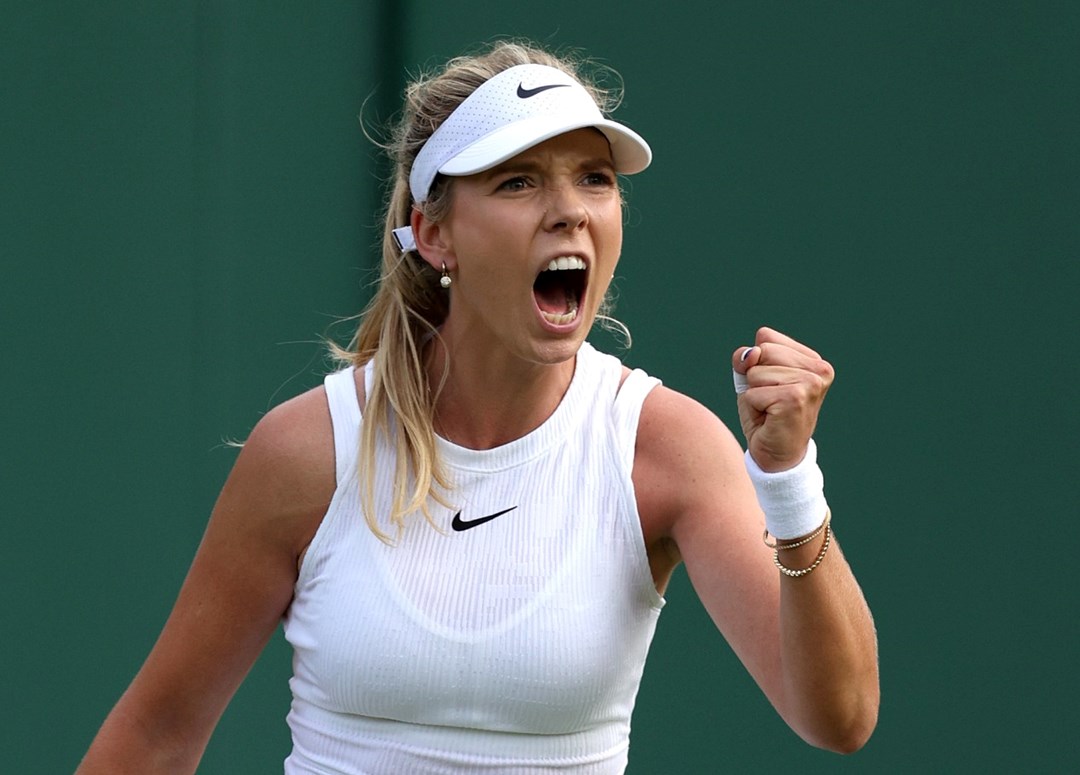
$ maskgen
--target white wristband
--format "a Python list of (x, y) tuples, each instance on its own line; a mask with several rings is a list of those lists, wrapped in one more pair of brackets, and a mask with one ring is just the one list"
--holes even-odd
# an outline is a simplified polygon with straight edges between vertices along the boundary
[(801, 537), (812, 532), (824, 523), (828, 507), (823, 491), (824, 477), (816, 462), (817, 454), (815, 441), (810, 439), (804, 459), (796, 467), (781, 472), (769, 473), (761, 470), (748, 451), (744, 454), (746, 467), (756, 491), (759, 503), (765, 515), (766, 528), (773, 537), (784, 540)]

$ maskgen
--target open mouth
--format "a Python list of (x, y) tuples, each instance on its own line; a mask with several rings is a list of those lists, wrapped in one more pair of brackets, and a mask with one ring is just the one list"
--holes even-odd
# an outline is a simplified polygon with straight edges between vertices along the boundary
[(536, 304), (545, 320), (556, 325), (565, 325), (574, 321), (586, 286), (587, 274), (584, 260), (576, 256), (562, 256), (551, 260), (534, 282), (533, 291)]

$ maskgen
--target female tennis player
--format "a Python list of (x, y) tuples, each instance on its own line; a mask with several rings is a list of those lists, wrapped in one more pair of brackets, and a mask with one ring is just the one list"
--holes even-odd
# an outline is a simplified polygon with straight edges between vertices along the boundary
[[(503, 42), (410, 85), (392, 152), (397, 169), (386, 215), (381, 283), (338, 370), (323, 385), (275, 408), (254, 429), (227, 480), (172, 614), (144, 666), (108, 717), (80, 767), (79, 773), (192, 773), (227, 703), (280, 621), (294, 652), (288, 773), (622, 773), (627, 765), (631, 714), (668, 580), (681, 562), (718, 629), (791, 729), (812, 745), (845, 753), (861, 748), (876, 724), (878, 701), (876, 640), (871, 615), (834, 534), (812, 435), (834, 371), (814, 350), (768, 327), (732, 351), (732, 362), (745, 447), (700, 403), (594, 349), (585, 339), (599, 316), (622, 249), (624, 201), (617, 176), (642, 172), (653, 158), (645, 139), (606, 114), (607, 98), (578, 64), (530, 46)], [(666, 271), (679, 271), (671, 256), (656, 256)]]

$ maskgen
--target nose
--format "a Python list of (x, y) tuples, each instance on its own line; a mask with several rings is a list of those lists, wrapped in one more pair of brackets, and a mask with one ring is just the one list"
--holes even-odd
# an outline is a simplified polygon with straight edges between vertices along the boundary
[(550, 231), (575, 231), (584, 227), (589, 221), (588, 210), (582, 198), (581, 193), (573, 183), (568, 182), (548, 188), (548, 205), (545, 215), (545, 228)]

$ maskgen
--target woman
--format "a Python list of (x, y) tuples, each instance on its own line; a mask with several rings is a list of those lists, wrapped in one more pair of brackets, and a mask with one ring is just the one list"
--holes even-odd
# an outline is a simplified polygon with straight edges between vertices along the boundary
[[(832, 534), (811, 436), (833, 369), (810, 348), (767, 328), (732, 355), (747, 454), (717, 418), (698, 403), (592, 349), (584, 340), (600, 311), (622, 247), (622, 199), (616, 176), (643, 171), (652, 158), (644, 139), (601, 114), (602, 93), (582, 81), (573, 64), (531, 47), (501, 43), (479, 56), (453, 60), (439, 76), (412, 85), (394, 150), (398, 171), (387, 215), (381, 285), (345, 357), (349, 365), (320, 387), (275, 408), (255, 428), (221, 494), (178, 602), (147, 662), (100, 730), (79, 772), (193, 772), (221, 712), (281, 618), (295, 651), (289, 773), (622, 772), (626, 766), (630, 714), (667, 582), (681, 561), (719, 629), (788, 724), (809, 743), (838, 751), (859, 749), (875, 726), (878, 698), (875, 636), (869, 610)], [(762, 547), (763, 525), (780, 546)]]

